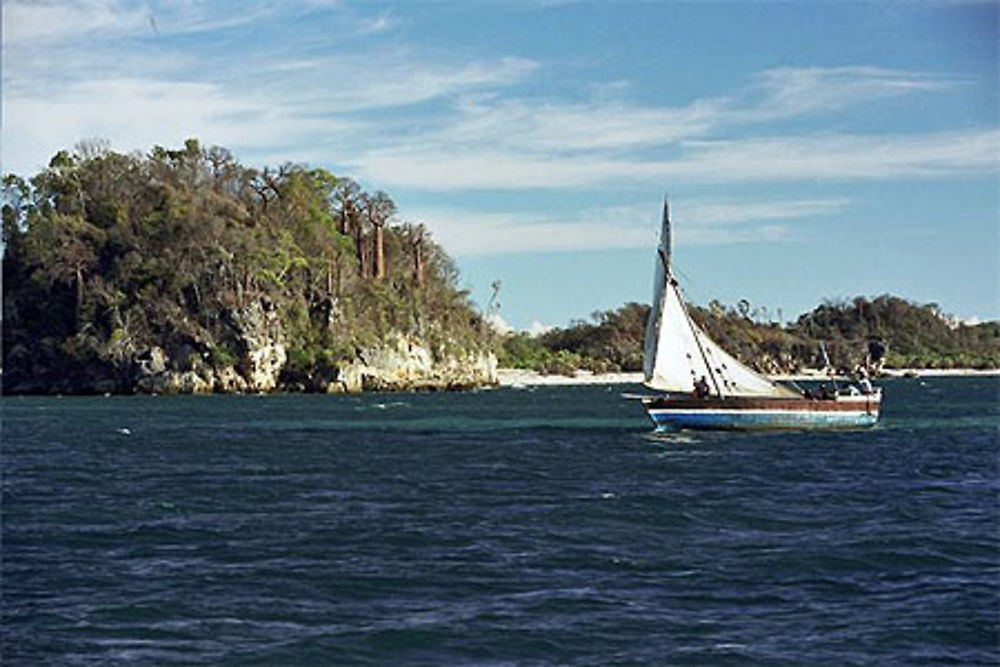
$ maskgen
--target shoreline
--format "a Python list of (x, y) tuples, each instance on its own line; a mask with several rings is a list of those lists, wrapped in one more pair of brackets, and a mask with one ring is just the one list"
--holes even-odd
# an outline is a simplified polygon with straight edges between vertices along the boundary
[[(611, 384), (642, 384), (644, 374), (637, 372), (602, 373), (598, 375), (588, 371), (577, 371), (574, 376), (558, 375), (543, 375), (533, 370), (500, 368), (497, 372), (498, 386), (503, 387), (536, 386), (557, 386)], [(881, 376), (891, 378), (916, 377), (953, 377), (1000, 376), (1000, 369), (926, 369), (908, 368), (906, 369), (884, 369)], [(797, 374), (778, 374), (769, 376), (773, 381), (822, 380), (831, 377), (817, 369), (807, 369)], [(837, 379), (844, 379), (838, 375)]]

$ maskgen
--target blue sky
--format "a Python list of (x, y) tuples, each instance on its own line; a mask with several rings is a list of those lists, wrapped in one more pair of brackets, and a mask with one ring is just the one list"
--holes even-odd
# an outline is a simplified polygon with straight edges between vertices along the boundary
[(965, 318), (1000, 319), (1000, 98), (998, 94), (998, 4), (994, 2), (611, 2), (533, 1), (380, 3), (320, 0), (297, 2), (6, 1), (3, 5), (3, 170), (27, 175), (39, 170), (53, 153), (86, 138), (106, 138), (117, 151), (179, 145), (188, 137), (229, 148), (246, 164), (260, 166), (292, 161), (324, 167), (394, 196), (402, 219), (425, 223), (458, 263), (465, 287), (485, 306), (493, 280), (501, 280), (501, 315), (514, 326), (559, 325), (629, 301), (649, 301), (660, 200), (669, 191), (676, 231), (675, 256), (690, 301), (748, 302), (790, 320), (828, 298), (893, 293)]

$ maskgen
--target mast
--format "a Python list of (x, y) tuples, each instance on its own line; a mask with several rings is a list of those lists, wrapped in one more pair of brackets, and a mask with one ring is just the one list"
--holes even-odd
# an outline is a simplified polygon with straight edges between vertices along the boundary
[(669, 206), (668, 197), (665, 193), (663, 205), (662, 219), (661, 242), (659, 251), (663, 265), (665, 276), (668, 281), (672, 279), (672, 274), (670, 265), (672, 252), (672, 232), (669, 211)]

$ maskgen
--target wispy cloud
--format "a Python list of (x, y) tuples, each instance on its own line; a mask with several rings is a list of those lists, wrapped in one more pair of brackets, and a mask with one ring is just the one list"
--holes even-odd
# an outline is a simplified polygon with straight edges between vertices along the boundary
[(430, 142), (470, 145), (486, 145), (539, 153), (555, 154), (669, 144), (684, 138), (701, 136), (718, 123), (721, 113), (718, 102), (710, 100), (678, 108), (641, 107), (617, 100), (598, 99), (593, 102), (575, 104), (518, 100), (466, 99), (456, 106), (457, 118), (441, 131), (426, 138)]
[(572, 222), (512, 214), (486, 214), (469, 211), (428, 210), (417, 213), (418, 219), (427, 219), (435, 236), (450, 252), (458, 257), (531, 252), (576, 251), (595, 249), (616, 249), (649, 246), (651, 237), (648, 229), (640, 226), (615, 224), (615, 221), (599, 220), (588, 216)]
[[(144, 37), (213, 32), (254, 22), (273, 14), (281, 8), (273, 4), (245, 3), (238, 12), (213, 7), (210, 3), (180, 2), (151, 3), (122, 0), (72, 0), (57, 2), (50, 0), (7, 0), (3, 7), (5, 41), (11, 45), (37, 44), (48, 48), (86, 43), (98, 37), (113, 39), (124, 37)], [(90, 42), (91, 49), (101, 45)]]
[[(649, 248), (654, 245), (659, 231), (658, 224), (649, 215), (657, 206), (636, 205), (588, 209), (570, 217), (516, 212), (484, 214), (475, 210), (447, 209), (408, 210), (407, 215), (428, 221), (435, 236), (452, 253), (459, 257), (536, 252), (561, 252), (614, 249)], [(846, 198), (830, 199), (693, 201), (680, 203), (674, 207), (674, 219), (683, 220), (678, 239), (688, 245), (786, 240), (794, 237), (794, 230), (791, 224), (831, 216), (851, 204)]]
[(528, 59), (512, 57), (504, 57), (489, 61), (477, 61), (459, 65), (444, 65), (415, 58), (411, 54), (399, 53), (384, 57), (333, 58), (322, 71), (329, 91), (317, 96), (327, 112), (345, 112), (411, 105), (441, 97), (456, 95), (468, 91), (508, 85), (517, 82), (537, 68), (537, 63)]
[(44, 43), (61, 42), (97, 33), (110, 36), (124, 34), (148, 28), (148, 12), (133, 3), (125, 3), (114, 0), (92, 0), (73, 2), (60, 2), (9, 0), (3, 3), (4, 40), (9, 46), (24, 43)]
[(230, 94), (209, 83), (158, 81), (139, 79), (106, 79), (73, 84), (55, 96), (23, 95), (6, 101), (3, 134), (5, 155), (4, 170), (29, 174), (41, 168), (51, 155), (85, 137), (109, 138), (118, 150), (146, 149), (155, 144), (178, 145), (187, 137), (200, 137), (207, 142), (230, 146), (251, 146), (256, 153), (282, 152), (278, 149), (314, 143), (317, 134), (334, 143), (345, 136), (353, 136), (364, 130), (349, 118), (310, 118), (285, 105), (270, 104), (266, 98)]
[[(122, 53), (118, 62), (107, 62), (105, 54), (87, 52), (72, 60), (89, 73), (67, 71), (56, 66), (59, 58), (40, 52), (23, 53), (4, 81), (4, 169), (35, 170), (56, 150), (73, 144), (82, 137), (103, 136), (121, 149), (148, 148), (152, 143), (168, 144), (192, 136), (227, 145), (253, 158), (272, 155), (271, 147), (282, 145), (286, 151), (276, 159), (290, 159), (292, 155), (314, 162), (329, 159), (330, 151), (406, 131), (418, 118), (381, 124), (357, 117), (357, 112), (394, 109), (511, 84), (530, 74), (538, 66), (532, 61), (516, 58), (469, 62), (456, 65), (419, 60), (399, 49), (373, 57), (322, 56), (271, 61), (262, 56), (259, 66), (252, 58), (228, 71), (226, 63), (216, 63), (219, 76), (199, 77), (189, 59), (141, 53)], [(129, 69), (156, 75), (146, 78), (127, 75)]]
[(453, 154), (438, 146), (421, 146), (369, 151), (352, 164), (366, 179), (413, 188), (449, 191), (467, 189), (533, 189), (582, 187), (613, 183), (647, 183), (654, 187), (667, 183), (725, 183), (742, 181), (889, 180), (904, 177), (944, 177), (997, 170), (1000, 151), (1000, 129), (986, 129), (913, 135), (850, 135), (786, 136), (719, 141), (684, 142), (676, 158), (644, 159), (597, 154), (566, 158), (486, 149)]
[(682, 106), (655, 106), (636, 104), (618, 94), (628, 90), (627, 82), (615, 81), (605, 87), (596, 87), (591, 101), (570, 103), (543, 98), (468, 97), (460, 100), (442, 127), (421, 137), (426, 144), (489, 146), (491, 150), (510, 149), (528, 153), (569, 154), (628, 148), (661, 147), (696, 138), (710, 138), (716, 131), (780, 119), (839, 110), (848, 106), (914, 92), (941, 92), (957, 86), (959, 82), (935, 75), (872, 67), (798, 68), (787, 67), (763, 71), (752, 84), (732, 95), (699, 99)]
[(701, 226), (730, 226), (750, 222), (789, 220), (827, 215), (841, 211), (850, 204), (850, 200), (843, 198), (828, 198), (824, 199), (808, 199), (757, 201), (725, 200), (678, 202), (673, 206), (675, 216), (680, 215), (689, 222)]
[(359, 31), (360, 34), (376, 34), (385, 32), (394, 27), (395, 22), (390, 11), (385, 11), (374, 18), (366, 21), (362, 25)]
[(948, 91), (961, 85), (962, 81), (932, 73), (908, 71), (869, 66), (850, 66), (846, 67), (783, 67), (766, 70), (741, 94), (731, 110), (736, 120), (751, 122), (793, 117), (808, 114), (837, 112), (850, 106), (913, 93), (934, 93)]
[(724, 141), (692, 142), (686, 146), (688, 153), (681, 159), (663, 164), (664, 176), (694, 182), (823, 180), (884, 180), (908, 177), (945, 177), (993, 171), (1000, 167), (1000, 128), (987, 128), (919, 134), (874, 135), (832, 134), (769, 137)]
[[(943, 176), (996, 168), (996, 128), (904, 135), (807, 133), (795, 135), (754, 134), (754, 126), (790, 118), (835, 112), (848, 106), (874, 102), (885, 97), (917, 93), (941, 94), (961, 85), (961, 81), (937, 75), (870, 67), (780, 68), (761, 73), (759, 79), (731, 96), (708, 97), (678, 107), (637, 105), (616, 95), (598, 95), (586, 102), (567, 103), (544, 99), (501, 98), (496, 95), (463, 97), (438, 124), (408, 135), (402, 140), (368, 148), (351, 162), (365, 177), (382, 182), (432, 190), (574, 188), (628, 180), (643, 182), (726, 182), (748, 180), (884, 179)], [(738, 128), (743, 138), (723, 139)]]

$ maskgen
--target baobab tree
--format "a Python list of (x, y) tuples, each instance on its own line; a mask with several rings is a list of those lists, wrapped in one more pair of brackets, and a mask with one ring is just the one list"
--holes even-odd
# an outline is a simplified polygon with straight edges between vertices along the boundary
[(362, 190), (352, 178), (340, 177), (331, 195), (332, 207), (338, 219), (340, 233), (346, 236), (350, 236), (358, 214), (359, 200)]
[(367, 199), (366, 213), (374, 231), (374, 271), (373, 275), (376, 280), (383, 280), (386, 274), (386, 265), (384, 245), (384, 228), (388, 221), (396, 212), (396, 205), (384, 191), (377, 191)]

